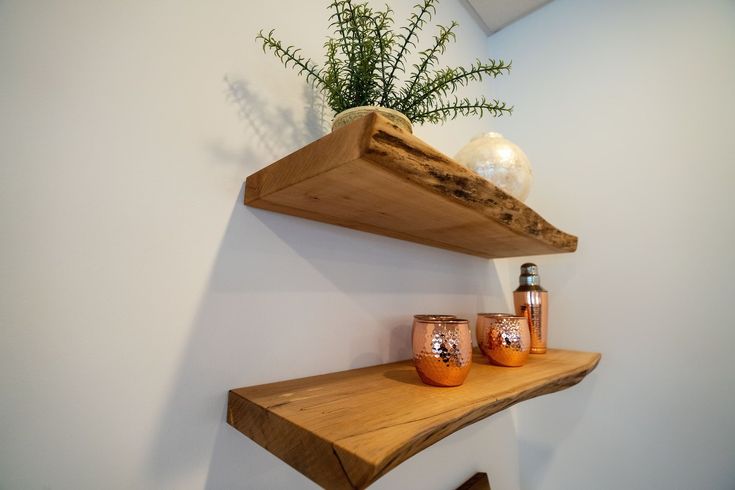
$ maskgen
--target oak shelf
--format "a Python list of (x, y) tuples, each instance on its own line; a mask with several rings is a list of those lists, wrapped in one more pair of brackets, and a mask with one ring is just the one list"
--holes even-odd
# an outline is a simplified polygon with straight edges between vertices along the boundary
[(577, 238), (552, 226), (530, 208), (414, 136), (405, 132), (380, 115), (373, 113), (321, 138), (248, 177), (245, 190), (245, 205), (487, 258), (496, 258), (572, 252), (576, 250)]
[(317, 376), (231, 390), (228, 401), (228, 423), (285, 462), (321, 486), (330, 489), (363, 489), (410, 457), (456, 431), (521, 401), (567, 388), (579, 382), (596, 367), (601, 354), (551, 349), (544, 355), (532, 355), (526, 365), (517, 369), (492, 366), (476, 351), (470, 374), (463, 385), (455, 388), (437, 388), (422, 384), (411, 362), (405, 361)]

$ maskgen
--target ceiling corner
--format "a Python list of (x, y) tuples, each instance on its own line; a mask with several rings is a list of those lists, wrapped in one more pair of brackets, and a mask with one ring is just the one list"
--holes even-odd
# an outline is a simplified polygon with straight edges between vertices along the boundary
[(478, 15), (486, 27), (486, 33), (492, 34), (550, 2), (552, 0), (468, 0), (468, 2)]

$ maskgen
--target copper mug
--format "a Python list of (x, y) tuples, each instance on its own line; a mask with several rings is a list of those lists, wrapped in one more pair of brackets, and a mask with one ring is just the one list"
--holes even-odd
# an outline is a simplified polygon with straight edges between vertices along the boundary
[(472, 340), (468, 321), (447, 315), (415, 315), (412, 332), (413, 359), (417, 372), (423, 382), (430, 385), (448, 387), (462, 385), (470, 370), (472, 361)]
[(531, 336), (527, 317), (503, 313), (480, 313), (477, 318), (476, 333), (479, 348), (491, 363), (502, 366), (513, 367), (521, 366), (527, 362), (530, 353), (531, 343)]
[(455, 319), (457, 315), (445, 314), (418, 314), (414, 316), (414, 326), (417, 321), (445, 320), (451, 319)]

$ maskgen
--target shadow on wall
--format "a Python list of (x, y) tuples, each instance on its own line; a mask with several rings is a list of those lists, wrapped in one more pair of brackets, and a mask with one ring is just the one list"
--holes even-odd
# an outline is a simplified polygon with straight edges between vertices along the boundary
[[(598, 383), (597, 379), (600, 374), (600, 365), (580, 383), (570, 389), (544, 396), (534, 400), (525, 402), (516, 408), (514, 414), (517, 429), (519, 461), (521, 469), (519, 479), (522, 488), (542, 488), (546, 474), (551, 465), (555, 450), (563, 445), (564, 440), (571, 436), (587, 411)], [(549, 423), (551, 417), (554, 423)], [(598, 445), (604, 444), (601, 440)]]
[[(231, 215), (189, 335), (167, 403), (162, 410), (147, 458), (147, 477), (152, 488), (180, 488), (187, 477), (207, 473), (206, 489), (306, 487), (307, 480), (225, 423), (227, 389), (374, 364), (410, 357), (409, 333), (412, 312), (432, 306), (439, 310), (470, 302), (467, 314), (504, 304), (495, 269), (491, 261), (245, 207), (242, 190), (234, 199)], [(285, 146), (299, 146), (320, 136), (315, 118), (306, 133), (298, 128), (295, 115), (286, 110), (267, 111), (245, 83), (230, 83), (231, 95), (239, 107), (249, 135), (262, 141), (262, 148), (247, 148), (243, 154), (258, 154), (264, 148), (275, 157)], [(307, 120), (319, 111), (307, 109)], [(313, 100), (305, 96), (307, 107), (314, 107)], [(222, 160), (232, 159), (232, 154), (224, 152)], [(250, 164), (247, 173), (257, 170)]]
[(169, 400), (162, 412), (147, 464), (154, 487), (168, 487), (203, 465), (210, 465), (207, 488), (302, 488), (307, 480), (225, 423), (226, 397), (230, 388), (370, 365), (410, 357), (409, 335), (412, 306), (395, 315), (382, 313), (381, 303), (413, 301), (402, 294), (445, 298), (449, 304), (457, 294), (477, 295), (477, 311), (482, 300), (500, 292), (491, 263), (481, 259), (244, 207), (242, 191), (233, 202), (233, 211), (179, 367)]
[[(273, 161), (321, 137), (328, 132), (332, 114), (321, 94), (307, 84), (303, 85), (302, 96), (304, 101), (303, 113), (300, 117), (291, 108), (275, 107), (251, 88), (248, 80), (236, 79), (226, 76), (224, 82), (226, 86), (225, 93), (227, 100), (236, 106), (239, 119), (244, 122), (250, 135), (266, 152)], [(225, 151), (217, 156), (229, 156)]]

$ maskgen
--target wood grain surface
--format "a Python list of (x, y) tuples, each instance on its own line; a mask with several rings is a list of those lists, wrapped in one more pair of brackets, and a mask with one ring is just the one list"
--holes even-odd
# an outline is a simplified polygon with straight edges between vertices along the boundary
[(406, 361), (299, 379), (230, 390), (228, 407), (228, 423), (316, 483), (328, 489), (364, 488), (408, 458), (456, 431), (521, 401), (567, 388), (581, 381), (599, 362), (600, 354), (550, 349), (546, 355), (533, 355), (524, 367), (506, 368), (489, 365), (484, 357), (475, 352), (472, 370), (462, 387), (438, 388), (422, 384), (411, 362)]
[(246, 205), (483, 257), (492, 258), (571, 252), (576, 250), (577, 238), (555, 228), (530, 208), (414, 136), (402, 130), (380, 115), (373, 113), (323, 137), (248, 177), (246, 181), (245, 198)]

